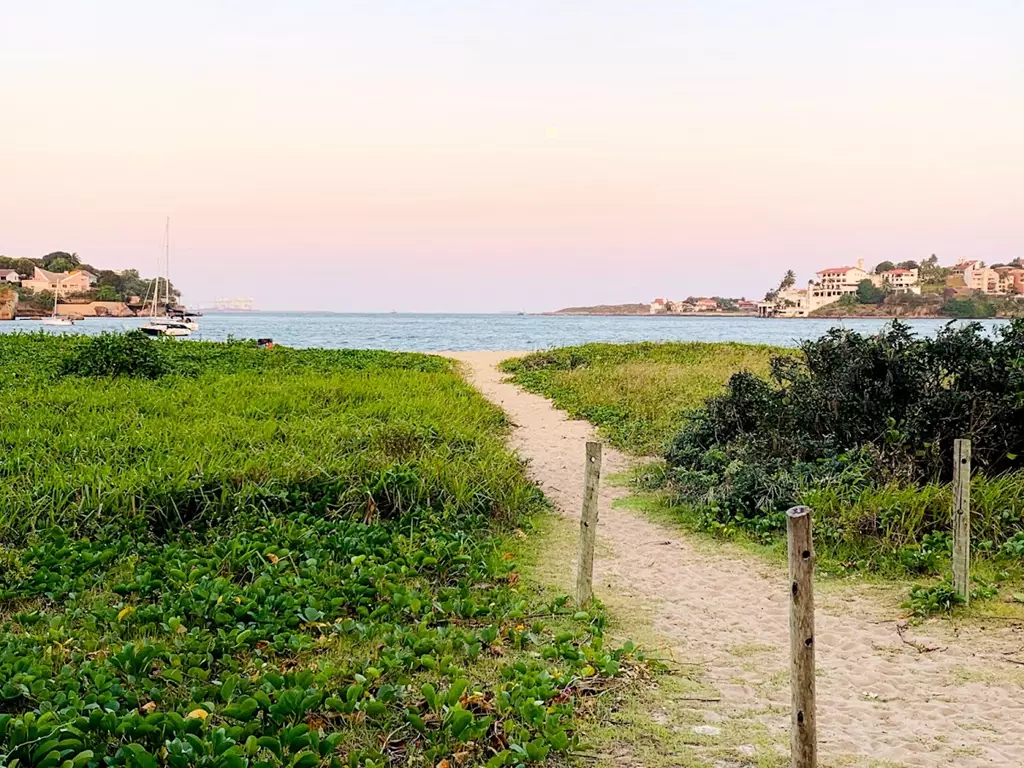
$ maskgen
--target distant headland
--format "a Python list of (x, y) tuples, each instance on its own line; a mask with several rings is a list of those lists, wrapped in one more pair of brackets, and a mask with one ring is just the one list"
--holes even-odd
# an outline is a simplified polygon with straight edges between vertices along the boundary
[(56, 251), (39, 258), (17, 258), (0, 256), (0, 320), (12, 320), (16, 318), (41, 318), (53, 314), (76, 318), (99, 317), (131, 317), (154, 312), (152, 299), (156, 294), (158, 280), (160, 295), (168, 297), (173, 305), (180, 300), (180, 293), (165, 277), (143, 278), (136, 269), (114, 270), (98, 268), (82, 260), (77, 253)]
[(753, 316), (757, 314), (757, 303), (743, 298), (709, 297), (689, 297), (679, 302), (658, 297), (651, 302), (570, 307), (544, 314), (561, 315), (645, 316), (652, 315), (688, 315), (692, 316), (713, 315), (726, 315), (730, 316), (745, 315)]

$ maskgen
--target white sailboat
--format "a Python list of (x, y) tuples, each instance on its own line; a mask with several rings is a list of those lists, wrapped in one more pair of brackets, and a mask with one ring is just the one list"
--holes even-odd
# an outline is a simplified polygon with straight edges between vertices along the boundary
[(150, 321), (141, 327), (142, 332), (150, 336), (187, 337), (198, 329), (198, 323), (180, 312), (176, 313), (172, 310), (173, 299), (170, 292), (169, 269), (169, 217), (165, 227), (165, 240), (164, 263), (165, 275), (163, 279), (165, 293), (163, 305), (166, 314), (162, 317), (157, 317), (157, 309), (160, 304), (161, 288), (161, 280), (158, 267), (158, 274), (155, 282)]
[(68, 317), (62, 317), (57, 314), (57, 307), (59, 299), (59, 291), (55, 290), (54, 307), (52, 316), (43, 320), (42, 323), (43, 325), (59, 327), (68, 327), (74, 325), (74, 320)]

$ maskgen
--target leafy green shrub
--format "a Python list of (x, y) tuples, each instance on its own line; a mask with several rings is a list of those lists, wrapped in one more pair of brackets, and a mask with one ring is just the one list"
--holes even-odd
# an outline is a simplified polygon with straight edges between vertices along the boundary
[[(734, 375), (723, 394), (708, 399), (704, 408), (691, 413), (666, 455), (677, 494), (693, 503), (714, 503), (720, 521), (774, 528), (778, 512), (798, 502), (809, 503), (839, 536), (849, 538), (879, 536), (888, 528), (899, 534), (890, 540), (896, 549), (948, 522), (948, 503), (935, 504), (935, 495), (902, 499), (921, 511), (908, 525), (902, 502), (874, 514), (843, 518), (841, 510), (874, 488), (887, 488), (890, 497), (903, 487), (912, 495), (922, 483), (938, 488), (952, 476), (952, 439), (972, 438), (974, 471), (995, 476), (1021, 468), (1024, 454), (1024, 363), (1024, 323), (1014, 320), (992, 339), (978, 325), (948, 326), (934, 338), (918, 339), (900, 322), (871, 338), (839, 329), (801, 346), (801, 358), (780, 357), (773, 360), (770, 381), (745, 372)], [(1020, 505), (1011, 505), (1005, 518), (990, 514), (985, 538), (998, 544), (1022, 528)], [(837, 514), (822, 514), (830, 504)]]
[(963, 299), (957, 298), (952, 298), (944, 302), (940, 310), (942, 314), (953, 318), (972, 319), (996, 317), (997, 311), (997, 306), (985, 297), (972, 297)]
[(942, 532), (936, 532), (923, 535), (921, 545), (908, 545), (899, 552), (899, 557), (902, 565), (909, 572), (917, 574), (925, 574), (937, 572), (942, 564), (949, 558), (952, 552), (952, 539), (950, 534)]
[[(917, 585), (911, 588), (909, 601), (905, 606), (911, 608), (915, 615), (923, 617), (939, 613), (948, 613), (967, 602), (954, 588), (950, 580), (946, 579), (929, 586)], [(994, 597), (999, 591), (996, 587), (987, 583), (980, 583), (969, 592), (971, 601), (984, 600)]]
[(926, 616), (938, 613), (949, 613), (956, 607), (964, 604), (965, 600), (954, 588), (951, 582), (944, 580), (928, 586), (917, 585), (911, 589), (908, 605), (917, 616)]
[(880, 304), (885, 299), (886, 295), (885, 291), (881, 288), (877, 287), (870, 279), (865, 279), (860, 282), (856, 291), (856, 296), (859, 303), (864, 304)]
[(65, 358), (60, 371), (61, 375), (89, 377), (125, 377), (147, 379), (156, 379), (168, 373), (169, 366), (163, 350), (164, 343), (150, 338), (140, 330), (123, 333), (105, 332), (87, 339)]
[(1024, 558), (1024, 532), (1017, 532), (1003, 544), (1001, 551), (1004, 555), (1017, 558)]

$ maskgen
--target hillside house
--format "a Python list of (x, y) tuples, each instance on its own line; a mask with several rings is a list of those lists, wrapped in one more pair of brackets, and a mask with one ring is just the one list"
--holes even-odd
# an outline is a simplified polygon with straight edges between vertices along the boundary
[(919, 282), (919, 269), (895, 269), (882, 272), (877, 276), (881, 278), (882, 285), (895, 293), (906, 293), (921, 294), (921, 288)]
[(0, 269), (0, 283), (13, 284), (21, 284), (21, 279), (17, 271), (10, 269)]
[[(759, 316), (770, 317), (806, 317), (815, 310), (838, 301), (845, 295), (855, 294), (862, 281), (869, 280), (875, 285), (881, 287), (883, 282), (883, 277), (864, 270), (863, 260), (859, 260), (857, 266), (844, 266), (825, 269), (816, 273), (817, 281), (811, 280), (804, 289), (791, 288), (779, 293), (773, 301), (766, 301), (757, 303), (757, 312)], [(911, 275), (894, 275), (896, 281), (910, 283)], [(916, 282), (916, 273), (912, 277)]]
[(1012, 265), (992, 268), (986, 267), (976, 260), (965, 260), (952, 267), (946, 281), (947, 287), (958, 289), (967, 289), (971, 291), (980, 291), (987, 294), (1016, 295), (1024, 295), (1024, 271), (1021, 267)]
[(708, 298), (698, 298), (694, 303), (694, 311), (699, 312), (716, 312), (721, 310), (721, 307), (716, 299)]
[(984, 266), (977, 260), (964, 260), (951, 267), (947, 280), (947, 286), (955, 288), (966, 288), (972, 291), (990, 292), (995, 293), (998, 286), (998, 276), (991, 270)]
[(23, 286), (37, 293), (45, 291), (50, 291), (61, 297), (82, 293), (87, 291), (95, 285), (99, 278), (86, 270), (75, 270), (65, 273), (52, 272), (36, 267), (32, 278), (21, 282)]
[(666, 312), (668, 308), (666, 300), (663, 298), (657, 298), (650, 303), (649, 310), (650, 314), (657, 314)]
[(838, 301), (842, 296), (856, 292), (861, 282), (865, 280), (870, 280), (874, 283), (880, 282), (880, 278), (864, 270), (863, 260), (859, 260), (857, 267), (847, 266), (830, 268), (817, 272), (818, 281), (808, 287), (810, 298), (811, 310)]
[(998, 293), (1006, 295), (1017, 296), (1024, 295), (1024, 268), (1013, 266), (1006, 266), (1002, 267), (996, 267), (991, 270), (996, 273), (997, 279), (997, 287)]
[(762, 317), (807, 317), (811, 310), (811, 292), (810, 287), (803, 289), (792, 288), (779, 292), (773, 301), (757, 302), (757, 314)]

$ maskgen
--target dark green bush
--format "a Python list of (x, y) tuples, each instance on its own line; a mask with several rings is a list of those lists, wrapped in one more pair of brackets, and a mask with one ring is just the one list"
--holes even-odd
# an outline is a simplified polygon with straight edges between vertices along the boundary
[(125, 333), (103, 333), (85, 340), (64, 359), (60, 369), (60, 375), (91, 377), (124, 377), (148, 379), (156, 379), (168, 373), (170, 369), (162, 347), (164, 342), (149, 338), (139, 330)]
[(974, 297), (965, 299), (949, 299), (942, 305), (940, 312), (944, 315), (955, 318), (967, 319), (988, 318), (995, 317), (997, 310), (997, 306), (984, 297)]
[(717, 520), (751, 527), (799, 500), (801, 489), (833, 483), (849, 489), (888, 484), (946, 483), (952, 475), (952, 443), (955, 438), (972, 438), (974, 470), (993, 475), (1022, 468), (1024, 452), (1024, 322), (1015, 319), (992, 338), (977, 324), (945, 327), (935, 338), (916, 338), (907, 326), (897, 322), (875, 337), (837, 329), (818, 340), (803, 343), (800, 356), (773, 359), (770, 381), (745, 372), (733, 375), (725, 392), (691, 415), (666, 455), (672, 478), (683, 497), (715, 504)]
[(884, 290), (874, 285), (871, 280), (865, 279), (859, 283), (856, 293), (859, 303), (864, 304), (880, 304), (885, 299), (886, 295)]

